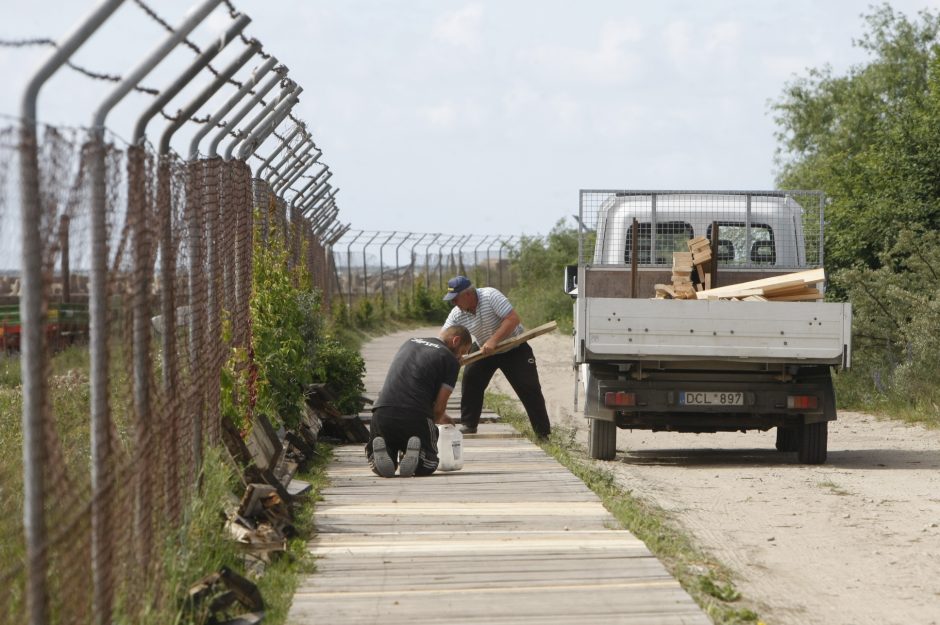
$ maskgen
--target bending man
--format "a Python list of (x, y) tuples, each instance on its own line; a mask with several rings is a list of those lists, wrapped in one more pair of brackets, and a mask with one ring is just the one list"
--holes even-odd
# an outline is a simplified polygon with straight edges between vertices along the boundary
[[(527, 342), (508, 351), (489, 356), (467, 366), (463, 372), (461, 407), (461, 431), (468, 434), (476, 433), (482, 410), (485, 390), (496, 370), (501, 370), (523, 404), (536, 435), (540, 438), (548, 437), (551, 429), (533, 352)], [(475, 288), (467, 277), (458, 276), (448, 281), (448, 292), (443, 298), (454, 306), (444, 324), (444, 329), (460, 324), (468, 329), (484, 354), (493, 352), (499, 342), (525, 332), (519, 316), (503, 293), (492, 287)]]
[(467, 329), (457, 324), (441, 331), (439, 338), (412, 338), (403, 344), (393, 360), (378, 398), (373, 407), (370, 440), (366, 447), (366, 454), (373, 472), (383, 477), (394, 477), (397, 467), (400, 477), (423, 476), (433, 474), (439, 463), (437, 448), (438, 431), (435, 423), (454, 423), (446, 413), (447, 402), (455, 386), (462, 356), (468, 352), (471, 342), (471, 336)]

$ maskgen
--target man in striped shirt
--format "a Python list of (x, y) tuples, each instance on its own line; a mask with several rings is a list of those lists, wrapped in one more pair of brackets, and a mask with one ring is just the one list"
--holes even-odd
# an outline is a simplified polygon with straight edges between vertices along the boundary
[[(477, 431), (483, 406), (484, 392), (496, 370), (502, 371), (524, 406), (534, 431), (539, 438), (548, 438), (551, 429), (533, 352), (527, 342), (508, 351), (488, 356), (465, 367), (462, 382), (461, 412), (462, 432), (471, 434)], [(492, 353), (500, 342), (524, 332), (519, 316), (503, 293), (492, 287), (475, 288), (465, 276), (458, 276), (448, 281), (448, 291), (443, 300), (452, 302), (453, 307), (442, 328), (458, 325), (467, 327), (483, 354)]]

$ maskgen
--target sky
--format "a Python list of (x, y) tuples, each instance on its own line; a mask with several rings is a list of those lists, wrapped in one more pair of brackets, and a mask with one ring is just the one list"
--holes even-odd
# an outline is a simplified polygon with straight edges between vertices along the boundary
[[(789, 81), (827, 63), (839, 74), (867, 58), (852, 42), (865, 32), (861, 15), (871, 10), (869, 2), (845, 0), (660, 0), (656, 2), (530, 0), (235, 0), (234, 4), (254, 19), (245, 31), (290, 68), (290, 76), (306, 89), (294, 113), (308, 124), (339, 189), (340, 218), (354, 229), (516, 235), (543, 234), (578, 211), (578, 189), (771, 189), (775, 181), (776, 126), (771, 106)], [(125, 75), (165, 34), (130, 0), (74, 57), (81, 66)], [(4, 1), (0, 39), (62, 36), (97, 4), (83, 0)], [(41, 122), (85, 126), (109, 86), (63, 69), (43, 88), (38, 109)], [(17, 116), (21, 89), (48, 50), (0, 48), (0, 115)], [(107, 123), (119, 137), (129, 138), (135, 116), (147, 105), (148, 96), (134, 95), (117, 107)], [(179, 48), (143, 82), (160, 88), (193, 59), (193, 52)], [(168, 22), (177, 24), (195, 0), (149, 0)], [(219, 9), (191, 37), (204, 44), (226, 27), (228, 15)], [(940, 0), (897, 0), (890, 5), (909, 16), (940, 7)], [(195, 92), (188, 90), (167, 108), (174, 111)], [(159, 137), (161, 119), (148, 126), (148, 137)], [(232, 44), (216, 65), (243, 49)], [(199, 114), (212, 110), (222, 101), (212, 100)], [(173, 146), (183, 151), (187, 130)]]

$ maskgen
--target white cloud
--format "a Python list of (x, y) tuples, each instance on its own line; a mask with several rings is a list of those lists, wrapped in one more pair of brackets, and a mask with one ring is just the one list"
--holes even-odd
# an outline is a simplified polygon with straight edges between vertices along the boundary
[(458, 10), (445, 14), (435, 22), (432, 33), (434, 38), (454, 46), (474, 48), (478, 46), (481, 40), (481, 30), (484, 12), (482, 4), (472, 3)]
[(781, 81), (787, 81), (800, 74), (811, 65), (811, 61), (807, 57), (792, 55), (775, 55), (762, 58), (762, 64), (768, 76)]
[(517, 84), (510, 89), (510, 91), (503, 95), (502, 102), (504, 110), (511, 115), (521, 114), (525, 116), (540, 100), (540, 96), (536, 91), (526, 84)]
[(740, 44), (741, 27), (739, 23), (726, 21), (712, 25), (706, 32), (705, 49), (710, 52), (728, 52), (732, 53), (736, 51)]
[(688, 22), (682, 21), (675, 21), (668, 24), (665, 29), (663, 35), (666, 51), (669, 58), (677, 65), (681, 65), (687, 62), (692, 56), (691, 27)]
[(419, 109), (419, 113), (422, 119), (431, 126), (440, 129), (449, 129), (454, 127), (458, 118), (458, 109), (451, 103), (443, 103), (438, 105)]
[(556, 45), (534, 47), (520, 51), (519, 56), (521, 60), (549, 72), (551, 76), (578, 79), (585, 79), (608, 84), (620, 83), (635, 76), (641, 65), (639, 53), (631, 49), (632, 45), (643, 40), (643, 30), (639, 24), (631, 20), (608, 20), (601, 26), (597, 46), (588, 50)]
[(737, 22), (725, 21), (707, 25), (694, 24), (684, 20), (678, 20), (668, 23), (663, 32), (663, 39), (667, 56), (678, 68), (701, 67), (721, 61), (726, 63), (735, 61), (741, 45), (741, 25)]

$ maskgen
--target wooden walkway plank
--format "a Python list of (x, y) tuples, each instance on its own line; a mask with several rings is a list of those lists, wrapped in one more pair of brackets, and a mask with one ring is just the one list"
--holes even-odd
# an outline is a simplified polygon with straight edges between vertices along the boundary
[[(481, 424), (480, 434), (464, 438), (464, 470), (421, 478), (379, 478), (369, 471), (362, 445), (338, 447), (328, 471), (330, 486), (324, 489), (314, 517), (317, 534), (308, 547), (317, 560), (316, 571), (299, 584), (287, 621), (293, 625), (338, 625), (418, 623), (551, 625), (564, 624), (707, 625), (710, 621), (639, 539), (622, 529), (596, 496), (581, 481), (506, 424)], [(409, 336), (425, 336), (411, 333), (380, 338), (364, 348), (371, 385), (378, 384), (398, 346)], [(374, 397), (378, 390), (372, 385), (367, 391)]]

